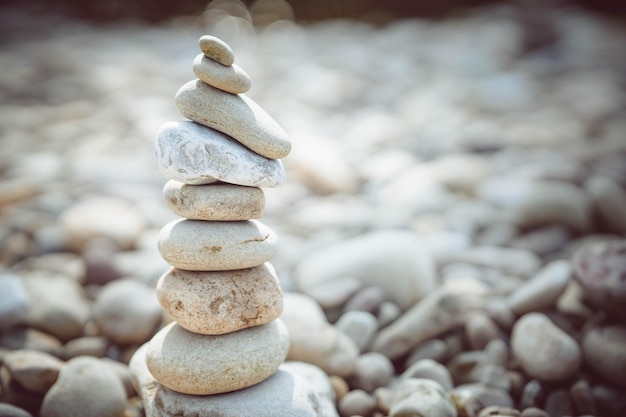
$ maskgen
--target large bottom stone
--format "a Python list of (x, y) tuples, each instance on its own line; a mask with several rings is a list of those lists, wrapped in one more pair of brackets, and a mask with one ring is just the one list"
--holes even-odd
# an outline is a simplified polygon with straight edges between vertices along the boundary
[(276, 372), (285, 359), (289, 349), (289, 336), (286, 326), (278, 319), (269, 323), (222, 335), (203, 335), (189, 332), (174, 322), (162, 329), (147, 343), (146, 364), (150, 372), (160, 384), (178, 392), (195, 395), (210, 395), (234, 391), (254, 385), (266, 379)]
[[(146, 367), (146, 357), (147, 343), (137, 350), (129, 364), (133, 377), (136, 390), (140, 393), (144, 405), (146, 417), (244, 417), (248, 416), (263, 417), (337, 417), (332, 390), (324, 373), (312, 365), (300, 363), (287, 363), (282, 365), (276, 373), (264, 381), (251, 387), (229, 393), (206, 396), (185, 395), (171, 390), (158, 383)], [(299, 374), (301, 366), (290, 366), (294, 364), (304, 365), (320, 372), (308, 372), (306, 376)], [(320, 376), (325, 378), (326, 382), (320, 380)]]

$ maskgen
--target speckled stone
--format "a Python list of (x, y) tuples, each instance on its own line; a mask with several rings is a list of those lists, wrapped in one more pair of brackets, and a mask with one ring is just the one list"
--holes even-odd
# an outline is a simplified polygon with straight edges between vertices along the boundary
[(184, 328), (195, 333), (213, 335), (228, 333), (250, 327), (267, 323), (279, 317), (283, 308), (282, 292), (274, 269), (270, 263), (251, 268), (231, 271), (218, 271), (208, 272), (188, 271), (172, 268), (161, 277), (157, 285), (157, 296), (165, 311)]
[(260, 265), (269, 260), (277, 251), (276, 236), (272, 230), (257, 220), (230, 222), (215, 222), (180, 219), (169, 223), (161, 231), (158, 238), (158, 247), (162, 257), (174, 267), (187, 270), (200, 271), (217, 271), (249, 268)]
[(231, 66), (225, 66), (209, 58), (202, 54), (198, 54), (193, 62), (193, 70), (195, 75), (202, 81), (220, 90), (233, 94), (237, 94), (244, 93), (250, 89), (251, 85), (251, 80), (248, 74), (241, 68), (235, 64)]
[(177, 392), (195, 395), (209, 395), (234, 391), (254, 385), (270, 377), (285, 359), (289, 348), (289, 337), (285, 325), (279, 320), (275, 320), (270, 323), (223, 335), (213, 336), (195, 334), (184, 329), (175, 323), (171, 323), (154, 336), (148, 344), (146, 355), (146, 363), (150, 372), (159, 383)]
[(230, 136), (251, 150), (267, 158), (276, 159), (282, 158), (288, 155), (291, 149), (291, 143), (286, 133), (264, 110), (248, 97), (244, 95), (235, 95), (222, 91), (199, 80), (192, 80), (181, 87), (176, 94), (175, 101), (179, 112), (184, 116), (196, 122), (220, 131)]
[(286, 175), (281, 161), (267, 158), (249, 150), (228, 136), (218, 131), (189, 121), (169, 122), (163, 125), (157, 135), (155, 149), (158, 169), (166, 178), (194, 185), (209, 184), (219, 181), (246, 186), (259, 187), (276, 187), (285, 181)]
[(262, 216), (265, 203), (263, 189), (256, 187), (249, 187), (223, 183), (217, 183), (206, 185), (191, 185), (172, 180), (166, 183), (163, 189), (163, 199), (170, 210), (179, 216), (194, 220), (221, 221), (230, 221), (256, 219)]
[(229, 66), (233, 65), (235, 57), (232, 48), (224, 41), (216, 37), (208, 35), (202, 35), (198, 42), (200, 49), (206, 57), (211, 59), (225, 66)]

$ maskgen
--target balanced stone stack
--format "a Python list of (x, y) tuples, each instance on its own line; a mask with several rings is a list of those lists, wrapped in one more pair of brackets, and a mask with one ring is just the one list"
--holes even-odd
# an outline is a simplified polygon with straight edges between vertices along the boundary
[[(167, 224), (159, 235), (158, 244), (161, 255), (173, 267), (160, 278), (157, 287), (158, 301), (173, 320), (137, 351), (131, 362), (131, 369), (146, 366), (159, 389), (167, 388), (175, 393), (208, 396), (237, 391), (260, 383), (275, 374), (285, 359), (289, 348), (288, 332), (279, 317), (283, 308), (283, 296), (274, 268), (268, 262), (276, 252), (276, 234), (257, 219), (262, 216), (265, 200), (261, 187), (276, 187), (286, 179), (281, 159), (289, 153), (291, 144), (284, 130), (252, 100), (243, 94), (250, 88), (251, 81), (247, 73), (235, 64), (232, 49), (216, 37), (202, 36), (199, 42), (201, 52), (193, 62), (193, 70), (198, 78), (182, 86), (175, 97), (179, 113), (191, 120), (167, 123), (160, 129), (155, 146), (159, 171), (170, 180), (162, 191), (168, 208), (183, 218)], [(162, 415), (152, 403), (146, 406), (146, 415)], [(146, 390), (140, 387), (146, 404)], [(138, 384), (146, 383), (145, 374)]]

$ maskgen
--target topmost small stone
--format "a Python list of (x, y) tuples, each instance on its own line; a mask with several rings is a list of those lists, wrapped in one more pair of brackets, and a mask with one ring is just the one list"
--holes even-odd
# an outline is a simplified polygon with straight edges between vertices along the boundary
[(199, 40), (199, 47), (205, 56), (225, 66), (232, 66), (234, 62), (234, 54), (230, 46), (219, 38), (208, 35), (204, 35)]

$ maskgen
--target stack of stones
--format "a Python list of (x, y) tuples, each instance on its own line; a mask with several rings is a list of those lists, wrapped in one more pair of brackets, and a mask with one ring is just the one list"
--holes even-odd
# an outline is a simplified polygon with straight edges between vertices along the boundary
[[(289, 153), (291, 145), (286, 133), (267, 113), (244, 94), (252, 84), (247, 73), (235, 64), (232, 49), (216, 37), (204, 36), (198, 41), (201, 51), (192, 64), (197, 78), (181, 87), (175, 98), (179, 113), (191, 120), (167, 123), (160, 129), (155, 147), (159, 171), (170, 180), (163, 189), (164, 200), (172, 211), (183, 218), (167, 224), (159, 235), (158, 244), (161, 255), (173, 267), (160, 278), (157, 287), (158, 298), (163, 308), (173, 320), (137, 351), (131, 362), (143, 361), (160, 389), (166, 388), (176, 393), (203, 396), (228, 393), (253, 386), (275, 374), (285, 359), (289, 348), (288, 332), (279, 317), (283, 308), (283, 295), (274, 269), (268, 261), (276, 253), (276, 234), (257, 219), (262, 216), (265, 200), (261, 187), (276, 187), (286, 179), (281, 159)], [(146, 413), (150, 417), (151, 407), (146, 407)]]

